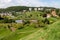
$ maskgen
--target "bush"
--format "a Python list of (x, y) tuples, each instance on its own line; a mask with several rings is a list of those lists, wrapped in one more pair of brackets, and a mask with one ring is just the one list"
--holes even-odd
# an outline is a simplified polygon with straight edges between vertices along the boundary
[(59, 18), (51, 17), (49, 18), (48, 19), (50, 24), (56, 22), (58, 19)]
[(29, 24), (30, 24), (29, 20), (24, 20), (24, 25)]
[(12, 27), (14, 27), (18, 29), (18, 28), (22, 28), (23, 26), (23, 24), (17, 23), (12, 23)]
[(43, 21), (44, 24), (49, 24), (49, 21), (46, 17)]
[(39, 21), (41, 20), (38, 20), (38, 26), (41, 27), (45, 27), (45, 22), (44, 24), (43, 20)]
[(12, 19), (11, 19), (4, 19), (4, 22), (2, 23), (11, 23), (16, 21)]
[(32, 23), (28, 26), (33, 27), (35, 27), (33, 28), (38, 27), (36, 25), (38, 24)]
[(4, 23), (4, 20), (0, 20), (0, 23)]
[(0, 23), (0, 28), (4, 28), (8, 29), (6, 28), (10, 29), (12, 27), (18, 29), (20, 29), (24, 27), (23, 24), (17, 23)]

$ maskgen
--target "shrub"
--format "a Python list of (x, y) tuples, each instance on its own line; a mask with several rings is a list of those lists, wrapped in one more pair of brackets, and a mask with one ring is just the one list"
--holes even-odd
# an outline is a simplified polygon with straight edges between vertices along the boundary
[(51, 17), (49, 18), (48, 19), (50, 24), (56, 22), (58, 19), (59, 18)]
[(44, 24), (49, 24), (49, 21), (46, 17), (43, 21)]
[(0, 23), (0, 28), (4, 28), (8, 29), (6, 28), (10, 29), (12, 27), (17, 29), (20, 28), (20, 29), (24, 27), (23, 24), (17, 23)]
[(29, 20), (24, 20), (24, 25), (29, 24), (30, 24)]
[(12, 27), (14, 27), (18, 29), (19, 28), (23, 27), (23, 24), (17, 23), (12, 23), (12, 25), (11, 23)]
[(41, 22), (39, 19), (38, 21), (38, 26), (41, 27), (45, 27), (45, 25), (42, 19)]
[(34, 23), (32, 23), (28, 26), (32, 27), (36, 27), (36, 24)]
[(11, 19), (4, 19), (4, 22), (2, 23), (11, 23), (16, 21), (12, 19)]

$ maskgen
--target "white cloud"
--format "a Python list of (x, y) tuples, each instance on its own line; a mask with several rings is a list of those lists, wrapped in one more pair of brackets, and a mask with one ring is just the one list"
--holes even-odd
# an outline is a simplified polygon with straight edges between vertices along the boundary
[(13, 0), (0, 0), (0, 8), (6, 7), (8, 5), (5, 5), (9, 3)]
[[(54, 1), (54, 0), (50, 2), (52, 3), (47, 2), (49, 1), (44, 2), (40, 0), (0, 0), (0, 8), (11, 6), (17, 5), (24, 6), (33, 6), (37, 7), (41, 6), (54, 7), (60, 8), (59, 1)], [(45, 1), (46, 0), (44, 0), (44, 1)]]
[(8, 3), (12, 1), (13, 0), (0, 0), (0, 3)]
[(20, 5), (31, 6), (36, 6), (36, 7), (40, 6), (44, 6), (44, 3), (37, 0), (19, 0), (17, 1)]
[(58, 1), (53, 1), (52, 4), (53, 7), (60, 8), (60, 2)]

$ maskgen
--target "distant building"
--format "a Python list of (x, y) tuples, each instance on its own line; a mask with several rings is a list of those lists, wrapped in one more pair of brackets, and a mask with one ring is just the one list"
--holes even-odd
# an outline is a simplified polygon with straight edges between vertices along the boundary
[(43, 10), (43, 8), (38, 8), (38, 11)]
[(29, 8), (29, 11), (32, 11), (32, 8)]
[(12, 14), (10, 13), (0, 13), (1, 16), (12, 16)]
[(51, 10), (53, 11), (51, 12), (52, 16), (58, 17), (58, 15), (57, 15), (55, 10)]
[(34, 7), (34, 11), (37, 11), (39, 9), (35, 8)]
[(25, 11), (27, 10), (23, 10), (23, 13), (27, 12)]
[(47, 18), (50, 18), (51, 16), (51, 14), (47, 14)]
[(42, 9), (40, 8), (38, 8), (38, 11)]
[[(35, 10), (33, 11), (39, 11), (44, 9), (42, 8), (37, 7), (33, 9)], [(29, 8), (29, 11), (32, 11), (32, 8)]]

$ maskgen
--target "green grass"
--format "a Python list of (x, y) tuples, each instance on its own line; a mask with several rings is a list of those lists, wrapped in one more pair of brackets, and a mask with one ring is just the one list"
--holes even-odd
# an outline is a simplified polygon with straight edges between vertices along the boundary
[(45, 28), (40, 29), (37, 31), (27, 36), (20, 39), (21, 40), (60, 40), (60, 21), (56, 22), (48, 26), (46, 30)]
[[(36, 31), (40, 29), (39, 28), (29, 27), (25, 27), (25, 28), (17, 30), (16, 32), (10, 32), (6, 30), (1, 30), (3, 31), (0, 35), (2, 38), (1, 37), (0, 40), (17, 40), (30, 34), (31, 34)], [(6, 31), (6, 32), (5, 33), (5, 31)], [(2, 36), (3, 36), (4, 37), (2, 37)]]
[(1, 29), (0, 27), (0, 40), (11, 33), (11, 31), (4, 28)]
[(17, 30), (16, 32), (12, 32), (3, 28), (1, 29), (0, 30), (0, 40), (60, 40), (60, 21), (58, 21), (54, 23), (47, 26), (48, 27), (42, 28), (36, 28), (28, 26), (22, 29)]

